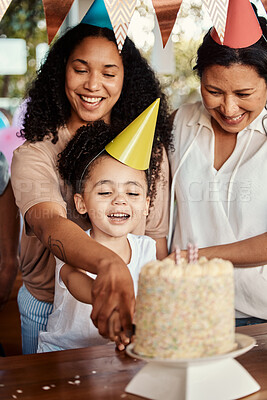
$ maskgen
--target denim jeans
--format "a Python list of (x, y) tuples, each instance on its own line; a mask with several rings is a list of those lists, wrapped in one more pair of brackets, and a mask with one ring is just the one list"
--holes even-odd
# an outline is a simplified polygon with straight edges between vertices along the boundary
[(250, 317), (246, 318), (236, 318), (236, 327), (248, 325), (251, 325), (265, 323), (267, 322), (267, 320), (262, 319), (254, 317)]
[(22, 354), (32, 354), (37, 352), (38, 340), (39, 331), (45, 331), (47, 325), (48, 317), (51, 313), (53, 308), (53, 304), (37, 300), (26, 288), (24, 285), (20, 289), (18, 295), (17, 300), (20, 313), (21, 324), (22, 346)]

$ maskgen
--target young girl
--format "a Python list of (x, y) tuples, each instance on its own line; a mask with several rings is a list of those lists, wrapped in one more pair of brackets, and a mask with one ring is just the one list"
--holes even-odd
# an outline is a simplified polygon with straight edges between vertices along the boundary
[[(112, 134), (111, 128), (102, 121), (80, 128), (60, 156), (59, 165), (59, 171), (64, 181), (72, 186), (76, 210), (81, 214), (87, 214), (90, 220), (92, 228), (86, 233), (94, 239), (118, 254), (128, 266), (133, 280), (134, 291), (136, 295), (138, 277), (141, 267), (146, 263), (156, 258), (156, 250), (155, 241), (147, 236), (139, 236), (131, 234), (139, 224), (144, 215), (148, 214), (150, 198), (154, 198), (155, 192), (148, 194), (148, 188), (154, 187), (153, 182), (149, 182), (148, 171), (138, 170), (123, 164), (112, 157), (105, 151), (100, 152), (108, 143)], [(47, 331), (39, 334), (38, 352), (43, 352), (84, 347), (104, 343), (108, 340), (100, 336), (90, 317), (92, 300), (91, 287), (95, 275), (73, 267), (56, 258), (55, 295), (53, 311), (48, 320)], [(114, 311), (109, 323), (109, 338), (116, 341), (118, 348), (122, 351), (129, 340), (125, 335), (119, 337), (119, 319), (118, 312)], [(97, 142), (91, 139), (97, 137)]]

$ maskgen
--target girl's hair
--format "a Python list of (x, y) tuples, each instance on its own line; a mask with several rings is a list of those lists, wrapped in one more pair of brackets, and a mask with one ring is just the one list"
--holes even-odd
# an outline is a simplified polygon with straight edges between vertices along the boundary
[[(104, 123), (104, 121), (97, 121), (92, 124), (80, 127), (73, 138), (69, 142), (64, 150), (58, 155), (58, 168), (60, 175), (65, 182), (72, 187), (73, 193), (83, 193), (84, 189), (85, 183), (89, 176), (92, 169), (98, 161), (101, 156), (109, 156), (108, 153), (102, 151), (105, 147), (121, 130), (119, 124), (115, 129)], [(155, 196), (154, 186), (150, 180), (150, 175), (148, 170), (145, 171), (148, 188), (148, 194), (152, 200)]]
[[(68, 58), (78, 44), (86, 37), (103, 37), (117, 44), (113, 31), (106, 28), (102, 28), (80, 23), (68, 31), (54, 43), (28, 94), (29, 99), (21, 136), (32, 142), (41, 141), (46, 137), (51, 137), (52, 142), (56, 143), (58, 139), (58, 128), (65, 126), (70, 116), (71, 110), (69, 102), (65, 93), (65, 71)], [(150, 168), (150, 172), (153, 177), (152, 181), (154, 186), (158, 177), (164, 147), (169, 150), (172, 146), (171, 121), (166, 98), (154, 73), (145, 59), (130, 39), (126, 38), (121, 54), (124, 68), (124, 80), (121, 95), (111, 112), (111, 128), (119, 122), (126, 127), (157, 98), (161, 98), (154, 140)]]

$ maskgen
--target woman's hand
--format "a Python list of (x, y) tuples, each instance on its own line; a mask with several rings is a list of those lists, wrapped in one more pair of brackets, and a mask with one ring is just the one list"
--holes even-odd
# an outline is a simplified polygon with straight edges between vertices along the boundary
[(105, 262), (98, 268), (98, 273), (92, 287), (93, 309), (91, 316), (93, 322), (102, 336), (109, 337), (109, 320), (113, 312), (116, 310), (119, 316), (119, 322), (116, 321), (115, 332), (122, 332), (125, 337), (130, 338), (132, 334), (132, 323), (135, 301), (133, 282), (129, 270), (124, 262), (117, 256), (116, 260)]
[(126, 346), (130, 343), (131, 339), (127, 337), (124, 331), (121, 331), (121, 327), (120, 320), (119, 312), (115, 310), (112, 314), (109, 319), (109, 336), (110, 340), (114, 341), (116, 344), (117, 349), (121, 351), (125, 350)]
[[(243, 268), (250, 267), (256, 267), (267, 264), (267, 233), (263, 233), (263, 234), (233, 243), (208, 247), (204, 248), (200, 248), (198, 252), (199, 258), (204, 256), (208, 259), (216, 258), (220, 258), (231, 261), (235, 267)], [(182, 258), (187, 258), (187, 250), (181, 250), (180, 254)], [(175, 260), (175, 251), (169, 254), (168, 258)]]

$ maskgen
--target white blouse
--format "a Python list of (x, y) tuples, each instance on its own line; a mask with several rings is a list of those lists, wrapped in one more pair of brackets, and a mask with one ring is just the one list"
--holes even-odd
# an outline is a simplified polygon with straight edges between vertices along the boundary
[[(169, 240), (169, 247), (173, 248), (175, 244), (182, 248), (186, 248), (188, 242), (195, 242), (199, 248), (235, 242), (267, 232), (267, 139), (262, 124), (263, 116), (267, 114), (265, 109), (253, 122), (242, 131), (238, 133), (236, 146), (233, 152), (219, 170), (214, 169), (214, 134), (211, 124), (211, 117), (200, 101), (193, 104), (186, 104), (179, 109), (175, 117), (173, 130), (175, 151), (169, 153), (171, 173), (173, 179), (171, 201)], [(236, 317), (254, 316), (267, 319), (267, 275), (266, 266), (250, 268), (235, 268)], [(177, 207), (173, 201), (176, 197)]]

